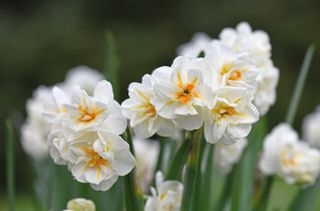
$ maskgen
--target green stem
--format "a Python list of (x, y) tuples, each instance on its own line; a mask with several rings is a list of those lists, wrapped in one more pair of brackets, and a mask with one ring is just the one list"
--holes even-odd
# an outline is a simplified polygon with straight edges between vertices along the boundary
[[(141, 210), (141, 204), (139, 198), (140, 198), (137, 194), (137, 190), (135, 182), (135, 172), (133, 169), (129, 174), (125, 176), (124, 180), (125, 186), (124, 184), (125, 190), (124, 192), (125, 194), (126, 210), (129, 211), (137, 211)], [(135, 155), (134, 150), (132, 138), (130, 130), (128, 128), (125, 134), (125, 137), (128, 143), (132, 154)]]
[(191, 142), (191, 148), (189, 152), (188, 158), (186, 166), (186, 170), (184, 186), (184, 190), (182, 202), (182, 206), (181, 210), (183, 211), (187, 211), (192, 209), (193, 205), (193, 201), (195, 192), (195, 184), (197, 172), (197, 166), (199, 158), (200, 145), (200, 141), (202, 132), (202, 128), (200, 129), (195, 131), (193, 134)]
[[(212, 197), (213, 190), (211, 189), (212, 185), (213, 178), (212, 177), (214, 166), (213, 160), (214, 152), (214, 146), (213, 144), (205, 143), (206, 146), (205, 147), (207, 151), (207, 157), (205, 161), (205, 169), (203, 177), (203, 179), (201, 182), (201, 193), (200, 191), (201, 198), (207, 198), (211, 199)], [(211, 204), (211, 200), (205, 200), (200, 204), (201, 210), (206, 211), (210, 211)]]
[(119, 100), (120, 95), (119, 78), (118, 72), (119, 66), (119, 62), (116, 51), (116, 43), (113, 35), (111, 31), (108, 31), (106, 34), (106, 64), (105, 71), (106, 79), (112, 83), (113, 89), (115, 99)]
[(257, 211), (266, 211), (270, 200), (270, 194), (272, 189), (273, 183), (274, 178), (272, 176), (268, 176), (266, 180), (266, 183), (259, 201), (258, 204), (254, 210)]
[(184, 164), (186, 163), (188, 157), (188, 153), (191, 146), (191, 137), (187, 137), (184, 141), (182, 145), (177, 152), (174, 158), (169, 167), (169, 169), (165, 177), (166, 180), (178, 180), (180, 179)]
[(213, 210), (218, 211), (223, 210), (224, 207), (226, 203), (231, 192), (232, 186), (232, 182), (235, 168), (232, 169), (232, 170), (227, 176), (226, 180), (224, 182), (224, 186), (218, 200), (217, 199), (217, 204), (215, 205), (215, 209)]
[[(201, 199), (201, 195), (200, 193), (202, 192), (201, 187), (201, 185), (203, 181), (202, 173), (201, 171), (203, 163), (204, 155), (204, 151), (206, 142), (204, 138), (204, 136), (201, 136), (203, 137), (199, 140), (200, 142), (200, 146), (198, 154), (196, 170), (196, 175), (195, 184), (194, 193), (196, 193), (192, 199), (193, 201), (192, 206), (193, 204), (193, 209), (191, 210), (195, 210), (199, 209), (201, 203), (203, 203)], [(211, 181), (211, 178), (208, 180)], [(208, 182), (209, 181), (205, 181), (203, 182)], [(209, 185), (208, 183), (207, 185)]]
[(9, 211), (13, 211), (14, 209), (14, 189), (15, 191), (14, 182), (14, 178), (15, 180), (14, 173), (14, 138), (12, 122), (8, 119), (7, 118), (6, 125), (7, 134), (6, 141), (6, 157), (7, 185), (8, 208)]
[(292, 98), (290, 102), (288, 112), (286, 116), (286, 122), (292, 125), (294, 121), (299, 103), (300, 101), (303, 90), (307, 75), (309, 71), (311, 63), (315, 49), (314, 45), (310, 45), (308, 48), (303, 61), (302, 67), (301, 67), (297, 82), (295, 86)]

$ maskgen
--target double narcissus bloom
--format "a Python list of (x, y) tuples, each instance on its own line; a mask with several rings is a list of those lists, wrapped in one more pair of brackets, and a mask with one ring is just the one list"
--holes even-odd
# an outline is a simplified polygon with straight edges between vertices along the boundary
[(157, 189), (151, 188), (151, 190), (152, 196), (149, 196), (144, 209), (146, 211), (179, 211), (181, 207), (182, 198), (183, 190), (183, 185), (181, 182), (177, 181), (170, 180), (166, 181), (163, 180), (163, 176), (161, 172), (157, 172), (156, 177), (156, 183)]
[(259, 165), (260, 169), (264, 174), (269, 175), (277, 175), (290, 184), (297, 184), (305, 187), (313, 184), (318, 177), (320, 172), (320, 154), (319, 150), (312, 148), (305, 143), (299, 140), (297, 134), (288, 124), (282, 123), (273, 129), (271, 133), (267, 135), (264, 141), (263, 151), (261, 159)]
[(307, 115), (304, 119), (303, 124), (303, 137), (305, 141), (306, 141), (312, 146), (320, 149), (320, 107), (318, 107), (315, 112), (312, 113)]
[(25, 152), (29, 154), (32, 158), (37, 160), (41, 160), (47, 157), (48, 152), (47, 137), (49, 133), (50, 129), (50, 124), (43, 118), (42, 113), (44, 112), (43, 105), (51, 96), (51, 89), (43, 86), (39, 86), (34, 92), (32, 98), (28, 100), (26, 104), (26, 108), (28, 116), (26, 122), (22, 125), (21, 130), (21, 140), (22, 146)]
[(151, 136), (156, 133), (162, 136), (173, 136), (175, 132), (175, 126), (172, 120), (161, 117), (158, 113), (152, 100), (156, 97), (155, 96), (152, 79), (150, 75), (146, 74), (142, 79), (142, 83), (131, 83), (129, 87), (129, 98), (122, 103), (123, 113), (130, 121), (130, 125), (133, 129), (136, 136), (140, 138), (146, 138)]
[[(61, 105), (58, 109), (56, 103), (53, 98), (52, 87), (39, 86), (35, 91), (32, 98), (27, 101), (26, 105), (27, 117), (26, 121), (21, 128), (21, 141), (24, 151), (33, 158), (37, 160), (42, 160), (48, 156), (48, 146), (47, 139), (50, 132), (51, 136), (49, 139), (53, 138), (51, 129), (52, 121), (49, 119), (57, 114), (62, 107), (61, 103), (66, 99), (58, 99), (58, 101)], [(93, 93), (95, 86), (98, 81), (103, 79), (103, 75), (97, 71), (85, 66), (78, 66), (69, 70), (66, 76), (65, 81), (56, 85), (68, 93), (72, 86), (78, 85), (88, 93)], [(65, 136), (65, 134), (69, 132), (66, 129), (63, 133), (57, 134), (57, 130), (55, 135)], [(61, 142), (55, 141), (55, 145), (61, 149), (62, 145), (58, 146)], [(50, 146), (49, 149), (54, 154), (56, 153)], [(54, 102), (50, 107), (47, 102)], [(44, 118), (43, 112), (47, 113), (46, 118)], [(48, 107), (51, 113), (48, 116)], [(62, 160), (58, 160), (56, 162), (63, 162)], [(54, 107), (54, 111), (50, 109)]]
[(223, 174), (228, 174), (232, 169), (234, 164), (236, 164), (240, 159), (243, 152), (243, 151), (247, 145), (247, 140), (242, 139), (232, 144), (226, 144), (218, 143), (215, 148), (214, 159), (214, 161), (217, 165)]
[(129, 173), (135, 165), (135, 159), (129, 150), (129, 146), (120, 136), (125, 130), (127, 125), (125, 117), (122, 116), (120, 106), (113, 98), (113, 91), (110, 83), (104, 80), (97, 83), (93, 91), (93, 95), (88, 95), (86, 91), (77, 86), (73, 87), (67, 93), (56, 87), (53, 90), (53, 100), (48, 102), (45, 114), (52, 125), (48, 140), (50, 148), (50, 153), (54, 161), (58, 164), (62, 164), (67, 165), (75, 178), (80, 182), (89, 183), (96, 190), (108, 190), (117, 180), (119, 176), (123, 176)]
[(67, 209), (63, 210), (64, 211), (95, 211), (96, 209), (95, 204), (90, 200), (82, 198), (76, 198), (69, 201), (68, 201), (67, 205)]

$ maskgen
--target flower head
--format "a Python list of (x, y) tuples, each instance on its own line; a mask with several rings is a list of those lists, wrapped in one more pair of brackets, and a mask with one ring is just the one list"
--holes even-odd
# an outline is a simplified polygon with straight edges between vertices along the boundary
[(155, 97), (151, 101), (154, 105), (160, 116), (170, 119), (174, 119), (179, 127), (189, 130), (200, 128), (202, 124), (202, 120), (199, 112), (199, 108), (211, 103), (212, 96), (209, 87), (203, 83), (202, 68), (205, 68), (206, 64), (203, 59), (193, 59), (186, 57), (177, 57), (174, 61), (171, 67), (161, 67), (155, 70), (152, 75), (154, 82)]
[(255, 107), (251, 103), (251, 96), (245, 88), (233, 87), (228, 87), (216, 90), (217, 95), (214, 106), (210, 109), (206, 109), (202, 112), (205, 120), (204, 131), (206, 140), (211, 143), (215, 143), (219, 141), (229, 144), (246, 137), (249, 133), (251, 129), (251, 125), (256, 122), (259, 118), (259, 114)]
[(242, 22), (237, 25), (236, 29), (228, 28), (224, 29), (220, 34), (220, 38), (221, 42), (228, 46), (237, 52), (246, 53), (245, 58), (255, 65), (259, 72), (257, 79), (257, 88), (254, 103), (257, 107), (262, 115), (266, 114), (272, 104), (273, 105), (275, 103), (276, 95), (276, 89), (278, 82), (279, 75), (279, 71), (273, 64), (271, 57), (271, 46), (268, 34), (262, 30), (252, 31), (252, 30), (249, 24), (245, 22)]
[(272, 131), (266, 138), (264, 142), (263, 153), (260, 161), (259, 166), (262, 172), (267, 175), (278, 175), (288, 183), (291, 184), (298, 184), (304, 186), (304, 187), (313, 184), (319, 175), (320, 171), (320, 153), (318, 150), (311, 148), (306, 144), (300, 141), (297, 134), (288, 124), (282, 123), (272, 130)]
[(313, 113), (309, 114), (304, 118), (303, 125), (303, 136), (306, 141), (310, 143), (311, 146), (316, 147), (320, 149), (320, 107)]
[(145, 206), (144, 210), (147, 211), (179, 211), (181, 206), (182, 197), (183, 191), (183, 184), (177, 181), (163, 181), (163, 177), (161, 173), (159, 171), (156, 176), (157, 184), (157, 190), (156, 191), (153, 187), (151, 190), (152, 194), (148, 199)]
[(188, 43), (184, 44), (178, 48), (178, 55), (182, 56), (186, 56), (194, 58), (202, 57), (206, 55), (207, 49), (212, 39), (207, 35), (203, 33), (196, 33), (193, 37), (191, 41)]
[(80, 182), (88, 182), (96, 190), (108, 190), (117, 180), (119, 176), (123, 176), (129, 173), (135, 165), (135, 159), (131, 153), (130, 154), (129, 146), (121, 137), (104, 131), (97, 132), (86, 132), (75, 136), (70, 142), (70, 150), (73, 155), (73, 160), (70, 167), (73, 176)]
[(142, 78), (142, 83), (131, 83), (129, 87), (129, 98), (122, 103), (123, 113), (130, 121), (130, 125), (133, 129), (136, 136), (140, 138), (146, 138), (151, 136), (157, 133), (162, 136), (170, 136), (174, 135), (175, 131), (175, 126), (172, 120), (166, 119), (160, 116), (154, 105), (150, 100), (155, 97), (151, 76), (147, 74)]
[(95, 211), (96, 209), (95, 204), (90, 200), (82, 198), (75, 198), (69, 201), (68, 201), (67, 205), (67, 209), (63, 210), (66, 211)]
[(43, 87), (45, 86), (40, 86), (35, 90), (32, 98), (27, 101), (26, 107), (28, 116), (26, 121), (21, 128), (22, 140), (21, 138), (23, 148), (29, 155), (35, 159), (40, 160), (46, 158), (48, 154), (47, 137), (49, 133), (50, 128), (50, 124), (43, 118), (42, 114), (44, 111), (43, 104), (50, 98), (51, 94), (51, 88)]

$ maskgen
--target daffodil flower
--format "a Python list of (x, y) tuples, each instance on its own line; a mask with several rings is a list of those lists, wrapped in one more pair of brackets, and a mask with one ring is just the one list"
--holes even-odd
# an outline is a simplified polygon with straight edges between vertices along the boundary
[(152, 98), (154, 98), (154, 93), (151, 76), (147, 74), (142, 78), (142, 83), (131, 83), (129, 87), (129, 98), (123, 102), (121, 106), (123, 110), (123, 114), (130, 120), (130, 125), (133, 129), (136, 136), (140, 138), (146, 138), (150, 137), (156, 133), (162, 136), (173, 136), (175, 132), (175, 126), (172, 120), (166, 119), (160, 116), (154, 105), (151, 101)]
[(256, 79), (258, 72), (254, 64), (248, 61), (244, 57), (245, 53), (236, 52), (227, 46), (218, 41), (214, 41), (210, 43), (210, 47), (205, 57), (210, 66), (205, 73), (206, 78), (206, 82), (210, 87), (215, 88), (222, 88), (226, 86), (244, 87), (255, 92), (256, 86)]
[(267, 135), (264, 141), (263, 151), (259, 165), (262, 172), (267, 175), (277, 175), (290, 184), (297, 184), (305, 187), (313, 184), (318, 177), (320, 172), (320, 154), (319, 150), (309, 147), (305, 142), (299, 141), (297, 133), (286, 123), (282, 123), (273, 129), (271, 133)]
[(202, 70), (206, 65), (203, 59), (193, 59), (186, 57), (177, 57), (174, 61), (171, 67), (161, 67), (155, 70), (152, 75), (154, 82), (155, 97), (151, 101), (160, 115), (161, 116), (168, 119), (174, 119), (179, 127), (187, 130), (191, 130), (200, 128), (203, 122), (201, 117), (199, 114), (199, 108), (211, 103), (212, 103), (212, 96), (210, 88), (206, 85), (203, 82)]
[(100, 190), (104, 191), (109, 189), (117, 180), (119, 176), (123, 176), (129, 173), (135, 165), (135, 159), (131, 153), (130, 154), (129, 145), (119, 136), (103, 131), (97, 132), (86, 132), (80, 134), (70, 141), (70, 149), (73, 154), (74, 160), (70, 168), (74, 177), (80, 182), (90, 183), (95, 190)]
[(90, 200), (82, 198), (75, 198), (69, 201), (68, 201), (67, 205), (67, 209), (63, 210), (64, 211), (95, 211), (96, 209), (94, 202)]
[(259, 118), (259, 113), (251, 102), (252, 97), (248, 91), (244, 88), (234, 87), (227, 87), (216, 90), (217, 95), (214, 106), (209, 109), (204, 109), (204, 113), (205, 122), (204, 129), (206, 141), (210, 143), (216, 143), (220, 141), (224, 143), (229, 144), (234, 142), (239, 139), (245, 138), (249, 133), (251, 129), (251, 125), (256, 122)]
[(161, 173), (159, 171), (156, 176), (157, 188), (157, 190), (153, 188), (151, 188), (151, 190), (152, 196), (149, 197), (145, 205), (144, 211), (179, 211), (181, 206), (182, 197), (183, 191), (183, 185), (181, 182), (177, 181), (163, 181), (163, 177)]
[(261, 115), (263, 115), (267, 113), (271, 105), (275, 104), (276, 94), (276, 88), (278, 83), (279, 75), (279, 70), (273, 64), (271, 57), (271, 46), (269, 37), (267, 33), (261, 30), (253, 31), (249, 24), (246, 22), (242, 22), (237, 25), (236, 29), (228, 28), (222, 30), (219, 37), (221, 42), (231, 48), (235, 51), (241, 53), (245, 53), (245, 59), (249, 61), (254, 64), (257, 68), (259, 72), (257, 79), (257, 88), (255, 96), (254, 103), (257, 107)]

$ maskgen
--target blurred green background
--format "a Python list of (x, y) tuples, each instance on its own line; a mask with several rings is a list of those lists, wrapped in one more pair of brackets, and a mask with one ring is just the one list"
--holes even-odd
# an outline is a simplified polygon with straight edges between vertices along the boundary
[[(0, 0), (0, 7), (0, 118), (1, 122), (0, 133), (0, 162), (1, 170), (0, 193), (1, 197), (0, 204), (4, 202), (5, 185), (4, 119), (9, 116), (18, 112), (25, 116), (25, 101), (32, 95), (32, 91), (41, 84), (52, 85), (63, 80), (66, 72), (72, 67), (83, 64), (90, 66), (103, 72), (105, 65), (105, 30), (111, 30), (115, 36), (118, 54), (120, 58), (120, 79), (122, 99), (126, 97), (126, 90), (129, 83), (133, 81), (139, 81), (142, 75), (162, 65), (170, 65), (176, 54), (176, 47), (189, 41), (193, 33), (200, 31), (204, 32), (215, 38), (224, 27), (234, 27), (239, 21), (248, 21), (254, 29), (263, 29), (269, 33), (273, 48), (273, 59), (275, 64), (280, 70), (280, 79), (277, 102), (268, 115), (270, 127), (283, 120), (304, 54), (308, 45), (313, 42), (317, 48), (305, 88), (295, 125), (296, 129), (300, 130), (300, 122), (304, 115), (314, 110), (320, 101), (319, 89), (320, 67), (320, 1), (314, 0), (288, 0), (284, 1), (276, 0), (261, 1), (201, 0), (196, 1), (188, 0), (168, 0), (156, 1), (138, 0), (134, 1), (126, 0), (111, 1), (67, 0)], [(22, 195), (19, 200), (31, 202), (26, 198), (32, 191), (32, 169), (17, 140), (16, 144), (16, 186), (18, 193)]]

